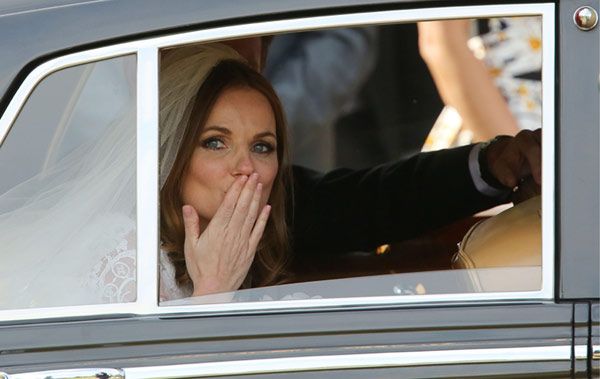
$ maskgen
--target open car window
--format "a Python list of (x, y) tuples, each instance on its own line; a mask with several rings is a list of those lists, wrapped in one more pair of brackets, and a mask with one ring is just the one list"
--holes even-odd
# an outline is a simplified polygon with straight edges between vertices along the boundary
[[(548, 276), (542, 267), (550, 266), (551, 246), (542, 231), (551, 227), (542, 216), (543, 198), (552, 197), (550, 166), (545, 165), (543, 189), (534, 197), (530, 179), (507, 201), (507, 193), (490, 195), (503, 198), (479, 207), (471, 204), (469, 183), (461, 182), (460, 175), (439, 169), (439, 183), (428, 181), (429, 187), (410, 188), (406, 181), (423, 179), (416, 175), (398, 176), (403, 183), (387, 180), (399, 166), (405, 169), (416, 153), (456, 148), (466, 151), (497, 135), (542, 128), (543, 157), (552, 148), (548, 130), (554, 129), (551, 118), (542, 119), (544, 107), (551, 108), (552, 91), (543, 92), (542, 82), (554, 68), (542, 65), (543, 54), (551, 51), (552, 37), (542, 35), (543, 16), (484, 17), (349, 28), (322, 29), (261, 37), (270, 45), (261, 69), (282, 102), (288, 123), (294, 178), (294, 216), (290, 227), (293, 243), (289, 276), (280, 283), (263, 286), (244, 285), (239, 290), (192, 297), (193, 282), (177, 285), (174, 271), (162, 271), (161, 282), (178, 289), (171, 294), (161, 294), (162, 306), (211, 305), (205, 309), (216, 309), (218, 303), (237, 303), (226, 309), (247, 308), (238, 304), (284, 300), (303, 300), (297, 304), (330, 305), (338, 300), (368, 304), (385, 299), (398, 302), (433, 301), (440, 299), (493, 299), (503, 296), (525, 298), (548, 292)], [(450, 65), (438, 50), (452, 46), (435, 32), (452, 33), (465, 46), (453, 57), (458, 73), (435, 64), (436, 59)], [(160, 250), (161, 268), (172, 270), (177, 266), (173, 251)], [(403, 208), (396, 205), (396, 197), (412, 196), (413, 203)], [(468, 96), (457, 95), (459, 85)], [(236, 46), (236, 41), (226, 41), (225, 45)]]

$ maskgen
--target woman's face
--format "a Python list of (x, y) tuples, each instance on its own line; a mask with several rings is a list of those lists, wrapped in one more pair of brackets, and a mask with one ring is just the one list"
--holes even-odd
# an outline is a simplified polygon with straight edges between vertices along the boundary
[(183, 177), (182, 184), (182, 199), (184, 204), (192, 205), (199, 214), (201, 229), (205, 227), (215, 214), (223, 199), (225, 194), (237, 177), (254, 173), (258, 173), (258, 182), (263, 184), (263, 189), (261, 202), (263, 206), (267, 203), (278, 169), (276, 125), (275, 117), (270, 104), (266, 97), (256, 90), (244, 87), (227, 89), (218, 97), (201, 132), (196, 148), (192, 154), (189, 166)]

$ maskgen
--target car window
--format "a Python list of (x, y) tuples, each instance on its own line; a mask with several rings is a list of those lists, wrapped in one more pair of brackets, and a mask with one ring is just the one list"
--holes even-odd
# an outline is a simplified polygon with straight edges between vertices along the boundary
[(129, 55), (62, 69), (49, 75), (38, 84), (26, 101), (0, 148), (0, 220), (2, 253), (0, 263), (2, 298), (0, 309), (12, 309), (123, 302), (136, 300), (136, 221), (135, 165), (136, 123), (135, 56)]
[[(293, 216), (288, 219), (292, 242), (288, 272), (266, 286), (251, 281), (257, 262), (253, 263), (238, 290), (221, 290), (199, 297), (186, 270), (190, 257), (183, 258), (183, 222), (179, 252), (170, 236), (159, 252), (163, 306), (287, 300), (315, 300), (347, 298), (391, 297), (408, 296), (408, 301), (418, 301), (414, 296), (431, 295), (423, 300), (454, 294), (517, 293), (514, 297), (528, 297), (543, 290), (542, 189), (535, 187), (531, 178), (511, 193), (488, 195), (496, 199), (475, 206), (477, 196), (469, 194), (472, 177), (464, 181), (443, 164), (430, 182), (418, 176), (439, 156), (455, 153), (441, 152), (414, 158), (415, 154), (453, 148), (467, 158), (479, 143), (500, 135), (514, 135), (523, 130), (553, 130), (550, 118), (542, 125), (543, 104), (548, 107), (551, 103), (542, 90), (542, 77), (551, 73), (552, 67), (543, 65), (543, 54), (551, 50), (551, 40), (542, 38), (542, 16), (475, 18), (307, 31), (262, 37), (261, 44), (270, 46), (262, 61), (248, 59), (269, 81), (282, 104), (287, 121), (294, 185)], [(205, 197), (197, 201), (201, 208), (214, 200), (205, 189), (217, 185), (222, 193), (233, 182), (230, 177), (220, 185), (218, 176), (207, 177), (204, 172), (191, 178)], [(202, 44), (163, 50), (163, 67), (170, 67), (165, 55), (186, 55), (193, 66), (195, 51), (202, 51)], [(234, 149), (235, 142), (223, 137), (219, 142), (217, 161)], [(243, 55), (247, 40), (228, 41), (224, 44)], [(195, 136), (195, 152), (208, 149), (201, 129)], [(412, 164), (420, 167), (413, 176), (398, 174), (399, 182), (392, 180), (397, 170), (410, 170)], [(200, 209), (200, 235), (209, 226)], [(421, 180), (428, 185), (411, 187), (409, 180)], [(544, 134), (544, 152), (552, 138)], [(165, 237), (165, 217), (163, 212), (161, 238)], [(199, 164), (190, 170), (211, 169)], [(166, 124), (161, 115), (161, 135)], [(198, 108), (199, 91), (194, 106)]]
[[(286, 20), (285, 29), (279, 22), (252, 23), (252, 34), (231, 26), (173, 34), (70, 54), (38, 67), (46, 78), (28, 77), (0, 121), (0, 132), (8, 130), (0, 147), (0, 222), (6, 225), (0, 238), (5, 248), (0, 269), (5, 310), (110, 303), (110, 307), (79, 307), (74, 314), (150, 314), (375, 305), (414, 302), (549, 298), (553, 297), (554, 136), (554, 7), (523, 4), (515, 7), (511, 18), (502, 6), (431, 8), (430, 16), (441, 20), (427, 29), (419, 12), (404, 10)], [(219, 54), (231, 61), (246, 60), (259, 74), (263, 95), (237, 102), (234, 109), (282, 106), (272, 131), (270, 117), (252, 124), (262, 129), (241, 144), (262, 162), (265, 192), (273, 191), (272, 183), (283, 183), (278, 166), (287, 167), (286, 184), (279, 187), (278, 203), (268, 196), (271, 215), (264, 219), (267, 239), (256, 239), (257, 258), (247, 253), (245, 267), (228, 288), (217, 288), (207, 297), (197, 297), (187, 267), (192, 267), (182, 248), (186, 238), (181, 197), (164, 197), (163, 184), (170, 183), (173, 194), (184, 193), (183, 173), (198, 173), (197, 167), (180, 158), (179, 144), (184, 140), (190, 147), (189, 152), (238, 153), (239, 141), (223, 137), (223, 119), (210, 125), (214, 135), (186, 135), (184, 129), (173, 128), (165, 145), (165, 122), (195, 115), (194, 108), (217, 103), (177, 99), (196, 94), (203, 65), (212, 69), (210, 59), (170, 66), (169, 59), (187, 59), (188, 52), (223, 43)], [(426, 51), (426, 37), (447, 36), (443, 29), (454, 29), (470, 58), (482, 68), (512, 119), (514, 130), (542, 128), (543, 195), (513, 207), (490, 208), (499, 201), (483, 201), (481, 183), (474, 183), (479, 143), (491, 137), (473, 129), (473, 119), (449, 93), (460, 86), (443, 82), (452, 76), (440, 73), (435, 51)], [(198, 186), (192, 192), (200, 205), (218, 208), (232, 183), (221, 184), (216, 176), (204, 183), (218, 189), (215, 197)], [(482, 126), (501, 119), (479, 95), (470, 95), (471, 104), (485, 103)], [(458, 60), (459, 73), (478, 89), (484, 84)], [(270, 47), (258, 55), (243, 53), (249, 40)], [(71, 316), (72, 309), (49, 309), (42, 317)], [(37, 317), (23, 312), (5, 313), (9, 320)], [(289, 135), (278, 129), (279, 118), (288, 120)], [(434, 150), (457, 148), (439, 160)], [(241, 94), (239, 84), (228, 87), (234, 99)], [(25, 102), (19, 92), (36, 86)], [(279, 152), (286, 135), (289, 156)], [(198, 225), (208, 226), (210, 219), (199, 214)], [(205, 120), (189, 118), (189, 125), (202, 125)], [(232, 236), (215, 235), (217, 240), (230, 241)], [(469, 163), (457, 172), (456, 161)], [(175, 165), (181, 172), (169, 178)], [(418, 171), (436, 165), (437, 171)], [(285, 214), (277, 204), (287, 204)], [(165, 225), (172, 227), (167, 239)], [(202, 262), (195, 269), (207, 270)]]

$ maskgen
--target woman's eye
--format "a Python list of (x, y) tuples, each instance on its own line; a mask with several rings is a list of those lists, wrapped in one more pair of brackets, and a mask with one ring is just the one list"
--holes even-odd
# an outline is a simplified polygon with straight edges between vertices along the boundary
[(208, 138), (202, 142), (202, 146), (207, 149), (213, 150), (217, 150), (225, 148), (225, 144), (220, 139), (216, 138)]
[(256, 153), (263, 154), (267, 154), (273, 151), (275, 149), (274, 148), (271, 144), (267, 143), (257, 143), (252, 146), (252, 151)]

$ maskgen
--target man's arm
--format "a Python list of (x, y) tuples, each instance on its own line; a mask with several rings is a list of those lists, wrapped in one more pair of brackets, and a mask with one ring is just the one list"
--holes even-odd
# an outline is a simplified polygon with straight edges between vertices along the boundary
[(500, 200), (482, 194), (475, 188), (468, 165), (469, 154), (473, 145), (455, 149), (419, 154), (409, 159), (391, 163), (364, 170), (339, 169), (323, 174), (301, 167), (294, 167), (295, 197), (293, 232), (293, 245), (296, 252), (317, 253), (321, 252), (334, 253), (372, 249), (381, 244), (410, 239), (424, 232), (498, 204)]

